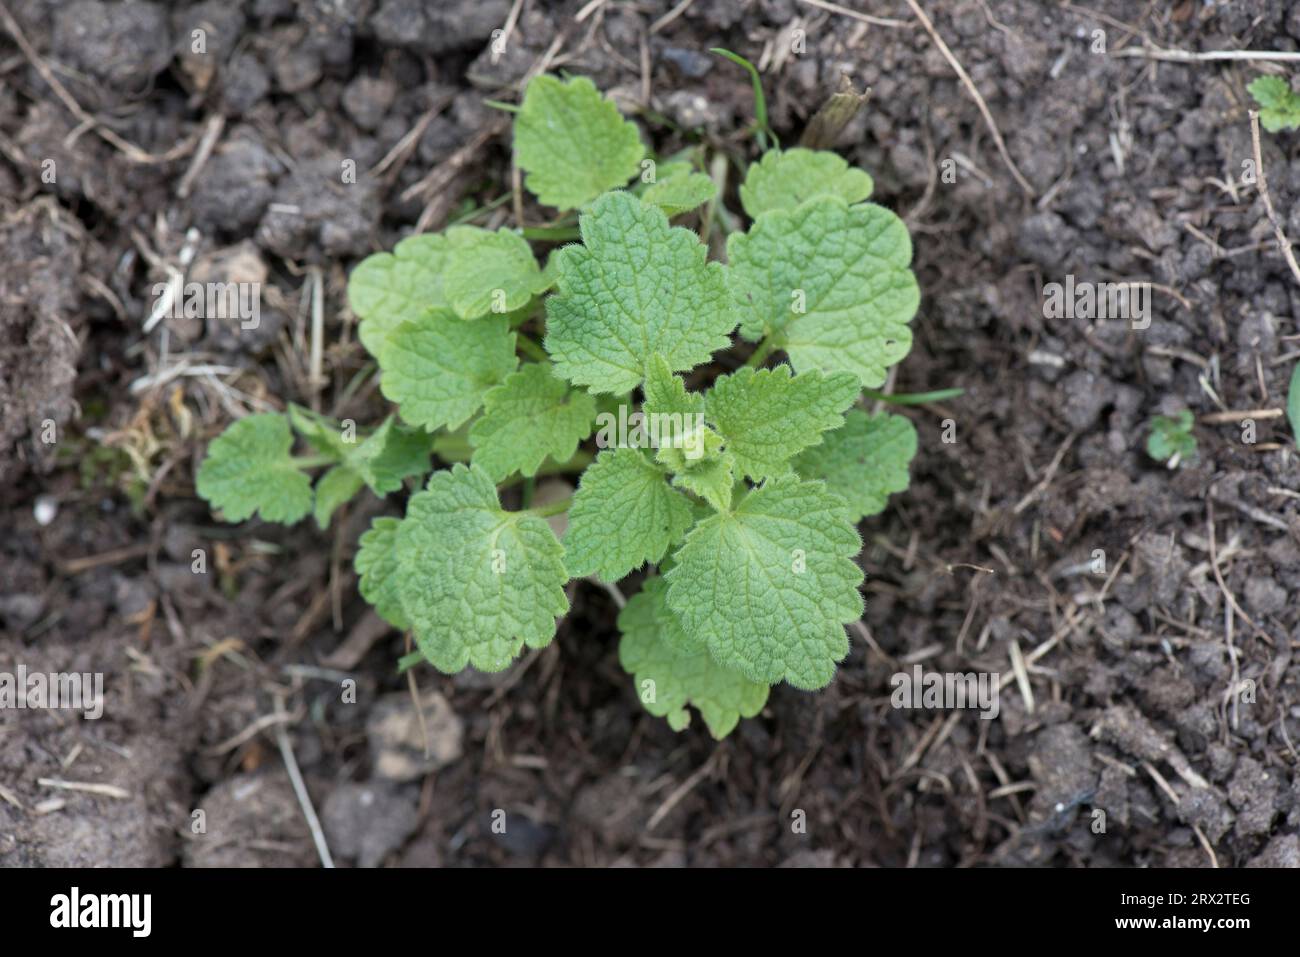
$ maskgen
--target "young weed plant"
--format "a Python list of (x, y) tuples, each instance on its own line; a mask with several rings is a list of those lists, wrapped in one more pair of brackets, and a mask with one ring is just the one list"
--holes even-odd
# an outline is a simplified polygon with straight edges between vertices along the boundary
[(1157, 415), (1152, 418), (1146, 446), (1147, 454), (1153, 459), (1164, 464), (1170, 469), (1175, 469), (1183, 462), (1192, 462), (1196, 459), (1198, 447), (1193, 431), (1194, 419), (1192, 411), (1184, 409), (1171, 416)]
[[(738, 198), (752, 224), (726, 238), (726, 263), (711, 261), (698, 233), (670, 222), (678, 216), (728, 224), (713, 179), (686, 161), (651, 162), (635, 127), (586, 79), (541, 76), (530, 82), (514, 120), (514, 150), (527, 190), (560, 215), (545, 228), (521, 231), (461, 225), (404, 240), (356, 266), (347, 287), (361, 342), (379, 363), (381, 391), (397, 411), (365, 435), (301, 408), (240, 418), (213, 442), (197, 476), (198, 493), (227, 519), (295, 523), (311, 513), (323, 528), (336, 508), (364, 489), (383, 497), (428, 473), (432, 454), (444, 462), (407, 501), (404, 518), (381, 517), (362, 535), (355, 560), (361, 594), (395, 628), (412, 632), (421, 656), (442, 672), (505, 670), (522, 652), (548, 646), (569, 606), (565, 585), (577, 576), (612, 584), (651, 565), (619, 617), (619, 658), (646, 709), (681, 731), (693, 705), (717, 739), (760, 710), (775, 682), (811, 690), (827, 686), (850, 649), (845, 625), (862, 616), (859, 522), (907, 487), (918, 436), (907, 418), (859, 408), (910, 350), (919, 294), (907, 227), (894, 213), (869, 201), (873, 179), (831, 152), (771, 149), (747, 170)], [(537, 475), (582, 473), (571, 499), (528, 508)], [(528, 236), (577, 238), (540, 264)], [(752, 348), (745, 363), (718, 361), (737, 331)], [(568, 511), (562, 540), (546, 518)], [(295, 456), (295, 433), (311, 450)]]

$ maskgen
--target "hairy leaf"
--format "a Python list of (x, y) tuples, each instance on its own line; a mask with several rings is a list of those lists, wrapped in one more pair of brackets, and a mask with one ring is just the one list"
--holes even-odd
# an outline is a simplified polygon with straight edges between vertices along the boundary
[(725, 511), (730, 508), (737, 478), (735, 460), (733, 456), (725, 452), (709, 454), (695, 462), (685, 458), (673, 478), (673, 484), (700, 496), (716, 510)]
[(824, 197), (808, 201), (794, 210), (774, 210), (758, 219), (747, 233), (729, 236), (730, 286), (741, 313), (741, 333), (749, 339), (770, 336), (777, 347), (786, 351), (796, 372), (811, 370), (852, 372), (869, 389), (884, 383), (887, 368), (901, 360), (911, 348), (912, 334), (908, 325), (919, 305), (919, 288), (909, 267), (912, 246), (905, 226), (895, 214), (873, 203), (850, 207), (837, 198)]
[(850, 204), (860, 202), (870, 197), (874, 185), (871, 177), (863, 170), (851, 166), (836, 153), (796, 147), (788, 150), (768, 150), (758, 163), (751, 165), (739, 192), (742, 205), (751, 219), (773, 210), (792, 209), (809, 199), (820, 196), (835, 196)]
[(443, 284), (449, 253), (448, 241), (444, 235), (420, 234), (401, 240), (391, 252), (376, 253), (363, 260), (353, 269), (348, 282), (347, 293), (351, 309), (359, 319), (358, 336), (364, 347), (378, 359), (388, 334), (400, 324), (407, 321), (418, 322), (447, 305)]
[(862, 543), (847, 517), (845, 503), (821, 482), (804, 482), (792, 476), (768, 482), (745, 497), (733, 511), (718, 513), (695, 526), (675, 555), (677, 563), (667, 574), (669, 607), (678, 615), (686, 633), (705, 642), (717, 663), (741, 671), (749, 680), (772, 683), (784, 680), (798, 688), (817, 689), (828, 684), (849, 646), (843, 625), (861, 616), (863, 605), (858, 589), (864, 575), (853, 559)]
[(545, 520), (525, 512), (506, 512), (501, 508), (493, 480), (483, 469), (458, 464), (447, 470), (433, 473), (425, 490), (412, 497), (397, 534), (397, 578), (402, 607), (422, 652), (438, 670), (454, 674), (469, 665), (483, 671), (499, 671), (508, 666), (524, 647), (541, 648), (553, 639), (557, 617), (566, 613), (564, 550)]
[(547, 300), (548, 332), (545, 344), (560, 375), (597, 393), (625, 393), (640, 384), (651, 356), (661, 354), (672, 371), (686, 370), (709, 359), (713, 352), (726, 346), (736, 322), (721, 264), (706, 262), (706, 248), (692, 231), (670, 226), (664, 212), (622, 191), (603, 195), (579, 220), (584, 245), (566, 247), (558, 253), (558, 292)]
[(289, 524), (299, 521), (312, 510), (313, 498), (310, 479), (292, 455), (293, 435), (285, 416), (273, 412), (247, 416), (232, 423), (221, 436), (212, 442), (196, 476), (196, 490), (212, 507), (221, 511), (228, 522), (240, 522), (257, 513), (265, 521)]
[(647, 562), (659, 562), (671, 545), (681, 540), (692, 520), (688, 498), (669, 486), (664, 471), (637, 449), (620, 448), (601, 451), (592, 465), (584, 472), (568, 515), (568, 527), (564, 538), (566, 565), (573, 576), (595, 575), (607, 582), (615, 582)]
[(364, 599), (373, 606), (379, 616), (399, 630), (407, 630), (410, 625), (401, 607), (396, 544), (400, 520), (390, 517), (377, 517), (372, 521), (370, 529), (361, 535), (354, 565), (359, 577), (359, 590)]
[(504, 229), (494, 232), (471, 226), (455, 226), (446, 231), (449, 252), (445, 282), (445, 294), (452, 309), (461, 319), (474, 319), (491, 313), (502, 314), (520, 309), (550, 284), (540, 269), (527, 241), (517, 233)]
[(393, 331), (380, 357), (382, 393), (399, 406), (402, 418), (408, 423), (432, 431), (444, 427), (455, 430), (482, 406), (486, 392), (516, 368), (515, 338), (503, 316), (489, 316), (473, 322), (463, 322), (450, 311), (443, 310), (418, 323), (404, 322)]
[(661, 355), (655, 354), (647, 364), (643, 410), (647, 414), (702, 416), (706, 407), (703, 394), (689, 392), (681, 378), (676, 376)]
[(475, 449), (473, 461), (498, 481), (517, 471), (526, 476), (534, 476), (547, 456), (559, 463), (567, 462), (574, 454), (580, 441), (590, 435), (596, 412), (595, 400), (582, 389), (572, 389), (563, 381), (556, 378), (546, 364), (532, 363), (509, 375), (504, 381), (486, 394), (484, 415), (470, 427), (468, 438)]
[(852, 406), (860, 391), (857, 378), (847, 373), (823, 374), (814, 370), (793, 377), (787, 365), (768, 370), (743, 369), (718, 379), (706, 396), (708, 417), (725, 439), (727, 448), (741, 472), (756, 481), (788, 473), (790, 460), (802, 450), (819, 442), (822, 434), (843, 424), (845, 410)]
[(539, 75), (529, 83), (514, 126), (514, 141), (517, 164), (526, 172), (525, 185), (544, 204), (563, 210), (581, 207), (604, 192), (625, 185), (638, 171), (645, 152), (634, 124), (623, 119), (614, 103), (601, 95), (592, 82), (584, 77), (573, 77), (567, 83), (548, 75)]
[(1300, 96), (1292, 91), (1288, 82), (1284, 78), (1273, 76), (1259, 76), (1248, 85), (1247, 89), (1260, 107), (1259, 118), (1265, 129), (1271, 132), (1277, 132), (1284, 129), (1294, 130), (1300, 126)]
[(909, 466), (917, 450), (917, 433), (909, 419), (898, 415), (871, 415), (859, 408), (847, 412), (844, 426), (823, 436), (822, 443), (805, 450), (793, 462), (795, 472), (804, 479), (821, 479), (848, 504), (850, 520), (855, 523), (866, 517), (883, 511), (890, 494), (906, 490), (909, 484)]
[(619, 659), (624, 670), (633, 675), (638, 698), (652, 715), (666, 718), (673, 730), (682, 731), (691, 719), (686, 705), (696, 707), (713, 737), (720, 740), (733, 730), (741, 717), (752, 717), (760, 712), (770, 692), (767, 684), (748, 680), (740, 672), (722, 667), (705, 651), (690, 652), (675, 644), (668, 636), (675, 626), (664, 601), (666, 587), (661, 576), (647, 579), (640, 591), (630, 599), (617, 620), (622, 635), (619, 646)]
[(640, 195), (644, 202), (660, 207), (670, 218), (695, 209), (713, 200), (717, 194), (717, 188), (711, 178), (703, 173), (693, 171), (689, 163), (667, 163), (659, 167), (657, 180)]

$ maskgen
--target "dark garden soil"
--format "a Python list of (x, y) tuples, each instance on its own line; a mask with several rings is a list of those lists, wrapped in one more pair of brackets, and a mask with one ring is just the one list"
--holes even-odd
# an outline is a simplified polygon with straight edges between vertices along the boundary
[[(1252, 155), (1245, 83), (1279, 64), (1230, 61), (1164, 62), (1133, 54), (1147, 47), (1292, 51), (1300, 47), (1300, 6), (1276, 0), (1209, 2), (920, 0), (986, 103), (1024, 186), (1002, 157), (976, 102), (904, 0), (843, 0), (875, 24), (796, 0), (524, 2), (498, 57), (490, 42), (511, 16), (511, 0), (217, 0), (201, 3), (0, 0), (0, 670), (106, 672), (103, 720), (56, 712), (0, 712), (0, 865), (315, 865), (317, 858), (280, 746), (292, 751), (337, 860), (365, 865), (785, 865), (1300, 866), (1300, 464), (1290, 430), (1279, 411), (1300, 349), (1299, 297), (1245, 163)], [(834, 684), (816, 696), (778, 685), (763, 713), (718, 745), (697, 721), (681, 735), (644, 713), (617, 662), (613, 597), (580, 580), (556, 642), (496, 677), (416, 670), (434, 754), (426, 758), (407, 680), (394, 667), (406, 647), (357, 597), (350, 559), (359, 533), (378, 512), (400, 513), (400, 496), (356, 504), (331, 528), (219, 524), (192, 488), (203, 447), (235, 416), (295, 401), (369, 424), (384, 408), (343, 293), (349, 268), (415, 227), (437, 229), (476, 210), (479, 225), (513, 224), (507, 117), (482, 102), (510, 98), (533, 67), (588, 75), (628, 107), (661, 153), (697, 141), (752, 159), (750, 84), (710, 48), (723, 45), (763, 64), (774, 128), (789, 143), (846, 74), (872, 97), (836, 145), (876, 177), (876, 197), (909, 221), (923, 296), (914, 349), (891, 385), (900, 393), (963, 386), (960, 400), (906, 409), (921, 434), (912, 487), (864, 525), (867, 614)], [(260, 329), (165, 318), (146, 334), (154, 287), (176, 269), (193, 279), (262, 281)], [(1001, 715), (891, 708), (889, 676), (919, 663), (928, 671), (1002, 673)], [(1043, 318), (1042, 286), (1078, 280), (1153, 282), (1151, 324)], [(1263, 135), (1263, 165), (1284, 229), (1300, 238), (1298, 135)], [(1199, 459), (1172, 472), (1143, 454), (1148, 419), (1184, 408), (1196, 412)], [(310, 363), (314, 311), (324, 318), (320, 378)], [(356, 704), (339, 701), (343, 679), (356, 680)], [(355, 161), (357, 183), (339, 184), (343, 161)]]

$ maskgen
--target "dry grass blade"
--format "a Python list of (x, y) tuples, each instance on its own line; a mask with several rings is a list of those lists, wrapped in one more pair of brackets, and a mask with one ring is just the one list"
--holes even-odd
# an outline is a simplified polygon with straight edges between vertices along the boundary
[(952, 67), (975, 102), (989, 129), (1004, 163), (1022, 190), (1032, 199), (1037, 193), (1021, 173), (1011, 157), (998, 127), (987, 105), (969, 75), (938, 32), (929, 18), (916, 0), (905, 0), (944, 57)]

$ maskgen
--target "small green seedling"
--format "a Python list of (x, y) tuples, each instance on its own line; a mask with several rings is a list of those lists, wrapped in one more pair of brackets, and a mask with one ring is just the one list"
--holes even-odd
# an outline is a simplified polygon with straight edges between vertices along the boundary
[(1298, 449), (1300, 449), (1300, 362), (1293, 369), (1289, 382), (1286, 412)]
[(1171, 469), (1177, 468), (1181, 463), (1193, 461), (1197, 453), (1197, 443), (1192, 431), (1194, 419), (1190, 410), (1182, 410), (1173, 416), (1156, 415), (1150, 422), (1150, 433), (1146, 445), (1147, 454), (1155, 460), (1164, 464)]
[(1247, 89), (1260, 108), (1259, 113), (1260, 122), (1268, 132), (1277, 132), (1284, 129), (1293, 130), (1300, 128), (1300, 96), (1293, 92), (1286, 80), (1275, 76), (1259, 76), (1248, 85)]
[[(560, 213), (546, 230), (577, 229), (578, 242), (553, 250), (543, 267), (524, 232), (456, 224), (438, 235), (415, 235), (357, 265), (347, 288), (362, 344), (378, 361), (381, 391), (398, 412), (367, 434), (301, 409), (242, 418), (214, 442), (198, 473), (198, 492), (227, 518), (293, 523), (311, 513), (323, 527), (337, 507), (364, 488), (383, 497), (428, 474), (431, 455), (443, 463), (405, 503), (405, 517), (378, 517), (361, 537), (355, 561), (361, 593), (392, 626), (412, 633), (423, 658), (442, 672), (503, 670), (526, 649), (548, 646), (570, 605), (566, 585), (577, 576), (612, 584), (647, 568), (618, 619), (620, 660), (645, 708), (680, 731), (694, 706), (716, 738), (764, 707), (771, 684), (822, 689), (850, 650), (845, 625), (862, 616), (859, 522), (907, 487), (918, 435), (906, 417), (861, 408), (910, 349), (919, 296), (908, 229), (892, 211), (868, 202), (873, 180), (834, 154), (798, 149), (769, 152), (750, 168), (738, 193), (750, 227), (727, 237), (727, 263), (711, 261), (699, 234), (669, 221), (719, 201), (713, 180), (687, 163), (649, 160), (636, 128), (585, 77), (532, 80), (514, 119), (515, 156), (531, 193)], [(581, 474), (571, 499), (529, 508), (535, 477), (558, 473)], [(751, 346), (746, 363), (717, 361), (737, 332)], [(547, 519), (568, 512), (562, 538)], [(295, 432), (312, 451), (294, 456)]]

